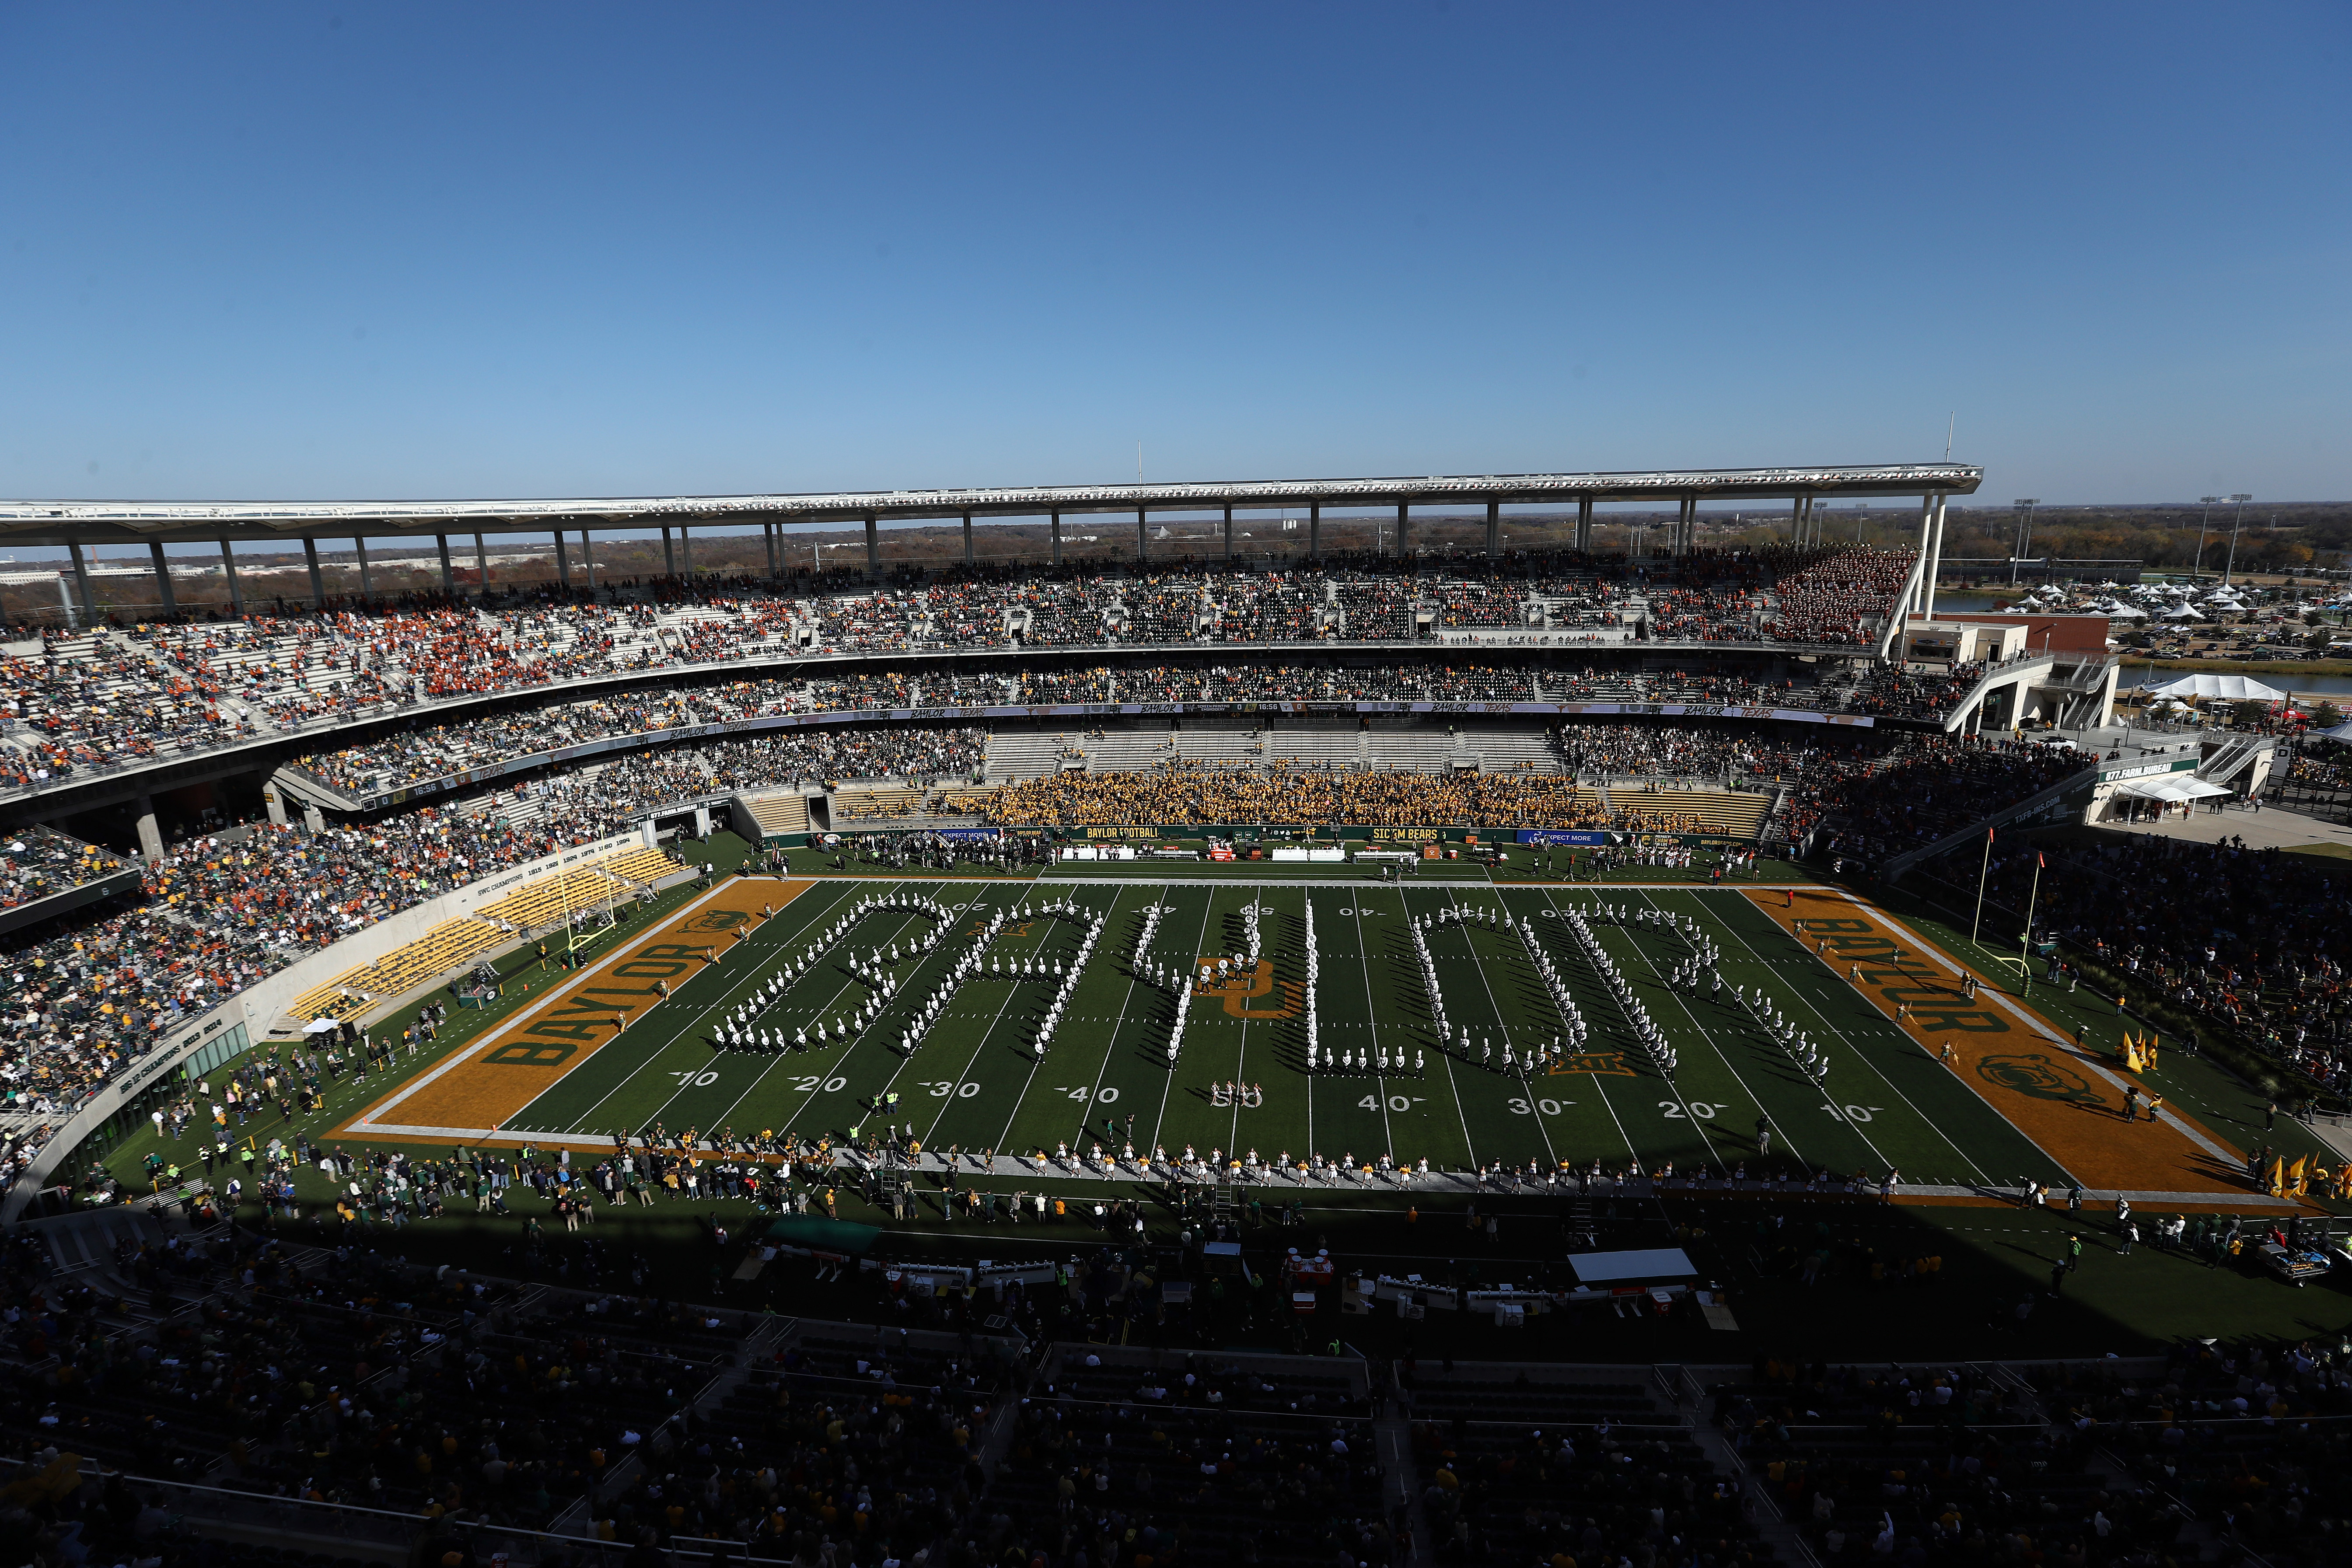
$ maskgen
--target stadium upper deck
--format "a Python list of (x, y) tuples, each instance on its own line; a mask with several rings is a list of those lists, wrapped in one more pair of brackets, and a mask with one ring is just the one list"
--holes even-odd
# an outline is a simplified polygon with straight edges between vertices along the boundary
[(1674, 557), (1517, 556), (1500, 562), (1329, 564), (1278, 573), (1167, 568), (1151, 572), (965, 573), (877, 586), (835, 577), (730, 583), (656, 581), (619, 589), (503, 596), (497, 605), (441, 597), (23, 639), (0, 655), (11, 693), (0, 750), (0, 795), (33, 796), (110, 775), (208, 759), (254, 761), (299, 739), (310, 751), (320, 731), (395, 719), (453, 719), (520, 693), (583, 696), (658, 681), (728, 679), (797, 668), (804, 678), (880, 654), (950, 666), (968, 655), (1136, 656), (1181, 650), (1337, 654), (1350, 647), (1473, 651), (1489, 662), (1546, 647), (1601, 665), (1684, 653), (1762, 664), (1795, 653), (1872, 658), (1917, 579), (1913, 554), (1846, 547), (1778, 546), (1757, 552), (1690, 551)]

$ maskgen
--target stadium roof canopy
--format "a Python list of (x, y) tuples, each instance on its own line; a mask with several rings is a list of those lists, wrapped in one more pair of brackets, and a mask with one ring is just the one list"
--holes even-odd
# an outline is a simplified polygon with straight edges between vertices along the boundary
[(1608, 473), (1562, 473), (1024, 487), (824, 493), (532, 500), (284, 501), (26, 500), (0, 502), (0, 542), (30, 545), (155, 543), (519, 532), (638, 528), (889, 522), (961, 518), (1246, 509), (1637, 502), (1793, 501), (1974, 493), (1982, 479), (1979, 467), (1946, 463)]

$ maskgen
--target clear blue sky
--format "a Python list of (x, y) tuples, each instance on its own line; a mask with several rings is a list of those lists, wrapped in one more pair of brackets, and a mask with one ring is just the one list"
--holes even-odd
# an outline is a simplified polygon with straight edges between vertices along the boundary
[(1909, 460), (1940, 458), (1948, 410), (1992, 500), (2159, 500), (2241, 489), (2270, 500), (2351, 497), (2352, 6), (1291, 6), (342, 5), (16, 5), (1, 8), (0, 495), (244, 498), (624, 494), (1101, 480), (1158, 479)]

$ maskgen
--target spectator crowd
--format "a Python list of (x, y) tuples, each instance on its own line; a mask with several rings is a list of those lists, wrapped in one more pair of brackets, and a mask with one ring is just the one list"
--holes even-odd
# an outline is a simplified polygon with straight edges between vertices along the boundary
[[(564, 595), (547, 591), (477, 603), (430, 595), (307, 612), (284, 608), (228, 619), (73, 631), (19, 628), (0, 663), (0, 788), (34, 786), (168, 756), (471, 697), (527, 691), (578, 679), (824, 654), (1100, 647), (1409, 640), (1444, 631), (1511, 630), (1557, 616), (1576, 627), (1616, 623), (1635, 596), (1650, 596), (1640, 635), (1655, 643), (1761, 642), (1854, 647), (1886, 612), (1907, 569), (1907, 556), (1843, 546), (1825, 551), (1706, 552), (1630, 568), (1621, 558), (1516, 556), (1487, 567), (1336, 561), (1297, 571), (1173, 569), (1138, 574), (1077, 568), (1019, 573), (959, 568), (922, 580), (876, 585), (838, 574), (765, 584), (658, 582)], [(738, 705), (793, 700), (757, 680), (732, 699)], [(664, 700), (614, 698), (617, 710)]]

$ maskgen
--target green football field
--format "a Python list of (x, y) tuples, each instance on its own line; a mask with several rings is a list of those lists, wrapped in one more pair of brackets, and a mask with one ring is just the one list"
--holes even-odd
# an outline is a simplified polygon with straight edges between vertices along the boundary
[[(1126, 879), (1008, 884), (821, 880), (506, 1122), (504, 1136), (604, 1138), (618, 1131), (821, 1136), (910, 1127), (929, 1152), (1138, 1151), (1369, 1161), (1383, 1153), (1434, 1170), (1544, 1163), (1766, 1168), (1901, 1175), (1906, 1186), (1968, 1186), (2064, 1177), (2058, 1165), (1738, 889), (1693, 888), (1325, 885), (1283, 881), (1158, 882)], [(730, 1012), (862, 900), (898, 894), (941, 899), (952, 912), (934, 950), (913, 951), (933, 922), (923, 914), (884, 909), (866, 914), (760, 1017), (783, 1038), (839, 1022), (874, 993), (849, 960), (898, 944), (895, 993), (856, 1040), (769, 1055), (717, 1049), (711, 1042)], [(1448, 1016), (1479, 1045), (1474, 1062), (1441, 1051), (1408, 920), (1454, 905), (1525, 917), (1562, 975), (1590, 1029), (1583, 1051), (1528, 1079), (1500, 1071), (1502, 1047), (1550, 1043), (1565, 1027), (1520, 937), (1507, 925), (1447, 923), (1426, 932)], [(1150, 907), (1165, 906), (1145, 959), (1178, 974), (1244, 947), (1244, 909), (1261, 906), (1264, 968), (1249, 980), (1196, 993), (1178, 1065), (1166, 1060), (1176, 995), (1138, 972), (1136, 942)], [(1562, 911), (1586, 909), (1593, 931), (1679, 1058), (1670, 1079), (1639, 1050), (1628, 1016), (1580, 951)], [(1058, 900), (1108, 918), (1042, 1061), (1031, 1048), (1058, 982), (986, 973), (987, 964), (1073, 964), (1087, 921), (1043, 911)], [(1685, 914), (1719, 951), (1724, 990), (1670, 988), (1667, 978), (1689, 947), (1665, 927), (1601, 917), (1601, 908)], [(1306, 1071), (1306, 914), (1311, 900), (1320, 962), (1315, 998), (1326, 1048), (1391, 1058), (1389, 1072)], [(1829, 1093), (1808, 1080), (1732, 994), (1762, 991), (1825, 1052)], [(915, 1009), (978, 943), (983, 971), (958, 986), (911, 1055), (898, 1047)], [(982, 944), (984, 922), (999, 908), (1015, 916)], [(1759, 1121), (1770, 1129), (1769, 1160), (1759, 1156)]]

